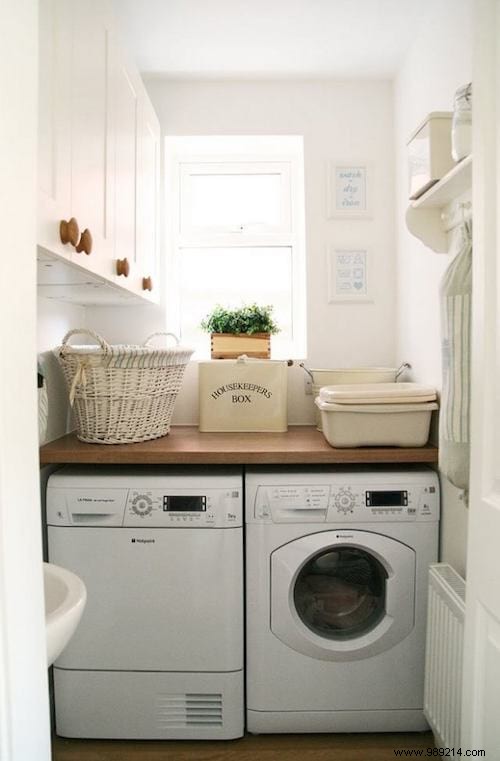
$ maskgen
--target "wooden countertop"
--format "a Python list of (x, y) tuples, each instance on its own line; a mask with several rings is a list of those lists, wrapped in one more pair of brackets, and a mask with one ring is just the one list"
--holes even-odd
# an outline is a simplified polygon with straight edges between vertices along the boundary
[(57, 464), (251, 464), (271, 465), (280, 464), (308, 464), (437, 463), (438, 449), (431, 445), (417, 448), (373, 447), (346, 449), (333, 449), (313, 426), (291, 426), (287, 433), (200, 433), (196, 426), (174, 426), (168, 436), (142, 443), (114, 445), (90, 444), (79, 441), (73, 432), (43, 446), (40, 450), (40, 465)]

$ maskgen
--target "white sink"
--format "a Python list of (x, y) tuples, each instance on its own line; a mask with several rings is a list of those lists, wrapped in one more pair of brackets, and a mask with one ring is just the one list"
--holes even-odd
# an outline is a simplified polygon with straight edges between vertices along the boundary
[(85, 607), (87, 595), (84, 583), (78, 576), (64, 568), (48, 563), (43, 563), (44, 576), (45, 610), (48, 667), (54, 662), (64, 649), (75, 632)]

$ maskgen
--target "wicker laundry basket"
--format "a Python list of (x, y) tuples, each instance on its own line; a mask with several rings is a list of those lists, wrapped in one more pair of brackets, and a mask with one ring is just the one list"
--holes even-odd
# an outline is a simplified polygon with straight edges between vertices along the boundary
[[(110, 345), (98, 334), (86, 329), (75, 329), (67, 333), (56, 353), (63, 370), (75, 415), (78, 439), (91, 443), (114, 444), (140, 442), (168, 435), (175, 401), (182, 382), (185, 369), (193, 352), (187, 348), (179, 347), (177, 337), (170, 333), (154, 333), (141, 345)], [(173, 347), (161, 348), (151, 346), (150, 342), (156, 336), (172, 336), (177, 344)], [(98, 345), (68, 345), (69, 338), (81, 334), (89, 335)]]

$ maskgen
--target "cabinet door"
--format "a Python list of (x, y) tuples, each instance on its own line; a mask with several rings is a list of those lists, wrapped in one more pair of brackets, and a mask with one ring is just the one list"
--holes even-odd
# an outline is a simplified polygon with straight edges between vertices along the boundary
[(113, 42), (111, 46), (109, 82), (110, 94), (110, 101), (112, 105), (112, 132), (114, 163), (114, 256), (116, 260), (127, 260), (128, 268), (128, 275), (116, 275), (116, 281), (120, 286), (135, 292), (139, 292), (139, 275), (137, 267), (137, 219), (136, 200), (137, 166), (138, 96), (139, 78), (128, 64), (118, 44)]
[(73, 0), (73, 35), (72, 94), (72, 155), (71, 166), (72, 210), (82, 230), (88, 227), (93, 239), (92, 253), (88, 256), (83, 253), (73, 255), (73, 262), (109, 279), (114, 278), (113, 261), (113, 235), (112, 202), (113, 192), (112, 173), (113, 169), (110, 135), (110, 109), (108, 81), (109, 47), (111, 31), (111, 23), (106, 3), (95, 0)]
[(38, 244), (47, 250), (70, 260), (73, 248), (62, 244), (59, 237), (59, 224), (61, 219), (69, 219), (72, 212), (71, 197), (71, 76), (72, 24), (72, 6), (65, 0), (40, 0), (39, 7), (39, 126), (38, 171), (39, 200), (38, 215)]
[(160, 299), (159, 233), (160, 227), (159, 221), (160, 207), (160, 125), (149, 99), (145, 93), (140, 101), (138, 137), (137, 168), (137, 263), (141, 276), (141, 288), (143, 277), (151, 279), (152, 291), (144, 291), (143, 295), (157, 303)]

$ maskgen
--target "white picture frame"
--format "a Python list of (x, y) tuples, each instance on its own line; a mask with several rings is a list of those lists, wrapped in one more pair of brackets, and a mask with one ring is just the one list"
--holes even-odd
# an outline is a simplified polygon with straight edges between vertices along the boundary
[(371, 283), (370, 272), (372, 264), (370, 250), (364, 247), (330, 246), (327, 252), (327, 267), (328, 303), (346, 302), (369, 303), (373, 302), (371, 291)]
[(327, 174), (327, 218), (368, 219), (372, 217), (372, 189), (373, 167), (370, 162), (363, 161), (355, 162), (335, 161), (328, 161)]

